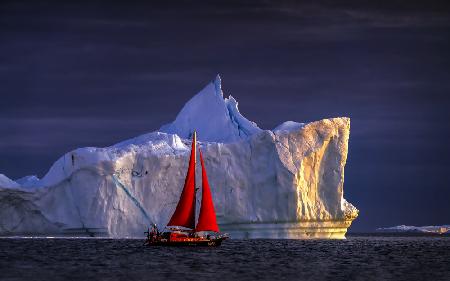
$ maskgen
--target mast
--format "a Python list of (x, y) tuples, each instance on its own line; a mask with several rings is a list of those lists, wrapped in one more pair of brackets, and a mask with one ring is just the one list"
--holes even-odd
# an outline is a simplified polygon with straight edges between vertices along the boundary
[(200, 154), (200, 158), (202, 170), (202, 194), (201, 207), (198, 221), (197, 225), (195, 229), (196, 232), (203, 231), (211, 231), (218, 232), (220, 231), (216, 220), (216, 215), (212, 198), (209, 184), (204, 163), (201, 150), (199, 149)]
[(167, 226), (182, 226), (187, 228), (194, 229), (195, 227), (195, 212), (196, 208), (195, 181), (196, 147), (196, 133), (194, 130), (191, 149), (191, 153), (189, 162), (189, 166), (185, 180), (185, 184), (176, 208)]
[[(196, 154), (197, 144), (197, 135), (196, 130), (194, 130), (193, 135), (193, 140), (192, 149), (194, 157), (194, 164), (196, 164), (196, 160), (197, 158)], [(194, 179), (195, 181), (195, 178)]]

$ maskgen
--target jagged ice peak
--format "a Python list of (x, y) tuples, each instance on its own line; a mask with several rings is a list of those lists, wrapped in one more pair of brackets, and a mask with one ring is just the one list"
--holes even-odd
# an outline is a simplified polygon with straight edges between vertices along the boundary
[(220, 74), (215, 79), (207, 85), (197, 94), (186, 103), (173, 122), (162, 126), (159, 131), (171, 134), (176, 134), (182, 138), (189, 138), (194, 130), (198, 131), (199, 140), (213, 142), (231, 142), (238, 141), (261, 131), (257, 124), (246, 119), (238, 110), (238, 103), (231, 95), (227, 98), (223, 97)]

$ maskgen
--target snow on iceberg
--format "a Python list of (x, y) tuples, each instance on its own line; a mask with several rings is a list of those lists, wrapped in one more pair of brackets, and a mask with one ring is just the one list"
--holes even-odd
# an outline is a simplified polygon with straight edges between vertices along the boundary
[(280, 132), (284, 131), (289, 132), (289, 131), (298, 130), (304, 127), (305, 124), (292, 121), (287, 121), (279, 125), (275, 128), (274, 127), (273, 132)]
[(350, 122), (349, 118), (333, 118), (305, 124), (288, 121), (273, 130), (263, 130), (240, 114), (234, 97), (224, 98), (219, 76), (184, 105), (173, 122), (164, 126), (158, 131), (142, 135), (105, 148), (86, 147), (77, 149), (65, 154), (56, 161), (42, 179), (27, 177), (15, 182), (0, 174), (0, 235), (53, 235), (131, 237), (142, 237), (144, 231), (152, 222), (165, 227), (177, 203), (182, 187), (188, 163), (191, 133), (197, 130), (207, 169), (219, 223), (221, 230), (236, 238), (344, 238), (348, 227), (358, 214), (358, 210), (343, 198), (344, 168), (347, 156)]
[(21, 186), (23, 188), (31, 188), (38, 187), (40, 182), (40, 179), (35, 175), (28, 175), (30, 176), (25, 176), (21, 178), (16, 180), (15, 182)]

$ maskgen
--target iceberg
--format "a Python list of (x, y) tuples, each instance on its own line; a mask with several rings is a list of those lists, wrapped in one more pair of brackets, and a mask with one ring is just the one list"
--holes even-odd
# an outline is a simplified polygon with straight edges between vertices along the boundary
[(18, 188), (21, 186), (17, 182), (12, 180), (3, 174), (0, 174), (0, 187), (11, 188)]
[(212, 142), (228, 143), (243, 140), (250, 136), (262, 131), (255, 123), (248, 120), (239, 113), (237, 101), (231, 96), (224, 99), (221, 87), (221, 80), (219, 74), (213, 83), (209, 83), (206, 87), (191, 99), (186, 104), (176, 118), (174, 122), (161, 127), (159, 131), (171, 134), (177, 134), (180, 138), (189, 139), (194, 129), (198, 132), (201, 140)]
[(377, 232), (386, 233), (410, 233), (431, 234), (450, 234), (450, 225), (432, 226), (414, 226), (400, 225), (398, 226), (379, 228), (376, 229)]
[[(288, 238), (292, 239), (315, 238), (345, 238), (346, 231), (358, 214), (358, 210), (343, 198), (344, 170), (347, 157), (350, 119), (345, 117), (326, 119), (305, 124), (289, 121), (283, 123), (272, 130), (264, 130), (245, 118), (238, 110), (238, 102), (232, 97), (224, 98), (219, 76), (187, 102), (173, 122), (162, 126), (159, 130), (136, 137), (105, 148), (88, 147), (76, 149), (65, 154), (56, 161), (42, 179), (32, 175), (13, 181), (0, 173), (0, 236), (82, 236), (143, 237), (143, 232), (154, 222), (161, 228), (166, 225), (176, 206), (187, 170), (191, 135), (196, 130), (208, 172), (219, 225), (222, 232), (228, 232), (232, 238)], [(201, 183), (201, 175), (197, 174), (197, 182)]]

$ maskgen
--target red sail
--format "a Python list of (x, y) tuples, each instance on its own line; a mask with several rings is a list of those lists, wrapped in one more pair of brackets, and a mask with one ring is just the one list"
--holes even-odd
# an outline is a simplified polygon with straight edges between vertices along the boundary
[(182, 226), (188, 228), (194, 229), (195, 225), (195, 212), (196, 208), (195, 191), (195, 173), (196, 151), (196, 133), (194, 132), (188, 171), (186, 177), (184, 187), (177, 206), (175, 211), (170, 220), (167, 226)]
[(201, 207), (198, 222), (195, 230), (196, 232), (203, 231), (210, 231), (219, 232), (219, 228), (216, 221), (216, 216), (213, 202), (210, 189), (206, 172), (202, 155), (201, 151), (199, 149), (200, 153), (200, 158), (202, 169), (202, 196)]

